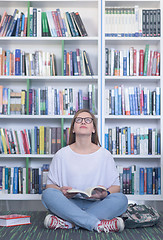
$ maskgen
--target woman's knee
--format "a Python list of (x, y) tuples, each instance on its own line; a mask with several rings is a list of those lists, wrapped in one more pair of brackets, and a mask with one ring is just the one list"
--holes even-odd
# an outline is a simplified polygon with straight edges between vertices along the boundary
[(114, 198), (114, 201), (118, 203), (122, 206), (126, 207), (127, 210), (128, 202), (128, 198), (126, 197), (127, 196), (122, 193), (112, 193), (110, 196)]
[(128, 199), (125, 194), (118, 192), (120, 193), (116, 193), (119, 199), (120, 199), (126, 203), (128, 203)]
[(42, 200), (45, 201), (46, 201), (47, 197), (49, 200), (49, 198), (53, 198), (57, 195), (61, 193), (61, 191), (57, 189), (52, 188), (49, 188), (45, 189), (42, 193)]

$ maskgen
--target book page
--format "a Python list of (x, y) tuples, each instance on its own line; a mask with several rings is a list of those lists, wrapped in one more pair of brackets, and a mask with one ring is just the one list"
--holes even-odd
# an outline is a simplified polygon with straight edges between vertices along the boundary
[(84, 191), (76, 189), (70, 189), (66, 191), (69, 193), (79, 193), (89, 196), (87, 197), (91, 197), (93, 194), (97, 193), (95, 191), (96, 188), (98, 191), (103, 191), (103, 190), (107, 191), (107, 189), (105, 187), (101, 186), (93, 186), (95, 187), (91, 187), (87, 189)]

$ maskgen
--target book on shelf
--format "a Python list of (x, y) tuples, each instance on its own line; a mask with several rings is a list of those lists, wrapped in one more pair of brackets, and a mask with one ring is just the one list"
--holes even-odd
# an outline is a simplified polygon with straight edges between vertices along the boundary
[[(33, 37), (37, 37), (37, 8), (33, 8), (33, 35), (32, 33)], [(24, 27), (23, 24), (25, 23), (22, 23), (21, 27), (22, 25), (22, 32)]]
[(18, 214), (11, 214), (9, 215), (0, 215), (0, 226), (7, 226), (5, 227), (15, 226), (24, 225), (31, 224), (30, 221), (30, 216)]
[(63, 37), (67, 36), (65, 34), (64, 24), (63, 26), (63, 20), (60, 9), (58, 7), (56, 10), (57, 12), (59, 23), (61, 29), (62, 35)]
[[(29, 168), (27, 169), (24, 167), (12, 167), (0, 166), (0, 194), (27, 194), (25, 193), (34, 194), (41, 194), (43, 189), (45, 189), (46, 185), (47, 175), (49, 171), (49, 164), (43, 164), (42, 167), (33, 168)], [(27, 184), (28, 181), (28, 186)]]
[(117, 6), (111, 7), (105, 7), (105, 36), (108, 37), (159, 37), (161, 33), (160, 32), (160, 13), (161, 9), (157, 8), (152, 8), (148, 9), (139, 7), (141, 6), (136, 5), (132, 7), (125, 6), (121, 7), (115, 7)]
[(83, 52), (84, 58), (86, 69), (86, 74), (89, 75), (93, 75), (93, 71), (91, 66), (90, 59), (89, 59), (88, 55), (85, 50)]
[(49, 28), (48, 23), (47, 16), (46, 12), (41, 12), (42, 20), (42, 36), (44, 37), (48, 37), (49, 35)]
[[(6, 51), (1, 48), (0, 51), (0, 74), (9, 76), (13, 75), (26, 76), (53, 76), (57, 75), (56, 61), (56, 57), (54, 53), (50, 52), (40, 51), (36, 51), (33, 53), (29, 53), (24, 51), (20, 49), (15, 49), (15, 51), (6, 50)], [(90, 61), (88, 55), (85, 50), (81, 51), (80, 49), (76, 49), (76, 51), (72, 51), (68, 52), (64, 49), (64, 75), (83, 75), (81, 76), (89, 75), (93, 75), (93, 73)]]
[(124, 194), (141, 195), (156, 195), (160, 194), (160, 183), (161, 185), (160, 178), (160, 173), (161, 167), (142, 167), (135, 165), (134, 165), (127, 167), (119, 165), (118, 164), (117, 169), (119, 173), (120, 187), (120, 192), (123, 192)]
[(83, 51), (78, 48), (77, 47), (76, 51), (72, 51), (68, 52), (67, 50), (64, 50), (64, 76), (71, 76), (69, 75), (80, 76), (93, 75), (93, 73), (88, 55), (85, 50)]
[(46, 11), (46, 13), (48, 21), (50, 32), (52, 37), (57, 37), (57, 33), (55, 27), (55, 25), (53, 19), (52, 12), (50, 11)]
[(119, 50), (115, 50), (114, 48), (110, 49), (106, 47), (105, 50), (105, 75), (108, 76), (159, 76), (160, 74), (160, 52), (152, 49), (151, 51), (150, 46), (151, 45), (147, 44), (146, 43), (145, 49), (141, 49), (139, 50), (134, 47), (130, 47), (129, 49)]
[(98, 185), (98, 186), (91, 187), (86, 189), (87, 190), (81, 191), (83, 190), (73, 189), (73, 188), (66, 191), (69, 193), (74, 193), (72, 194), (77, 193), (75, 194), (79, 193), (84, 196), (91, 197), (93, 197), (94, 194), (96, 194), (96, 190), (101, 192), (103, 191), (107, 191), (107, 189), (103, 186)]
[(41, 126), (39, 127), (35, 126), (31, 129), (26, 129), (18, 130), (2, 128), (0, 130), (0, 154), (55, 154), (61, 147), (61, 131), (65, 132), (66, 143), (68, 142), (69, 134), (69, 128), (63, 129), (60, 128), (62, 127), (49, 127)]
[[(9, 15), (5, 10), (3, 13), (2, 18), (0, 24), (0, 36), (5, 37), (5, 36), (9, 37), (11, 36), (22, 37), (26, 37), (28, 33), (30, 37), (39, 37), (43, 36), (60, 37), (82, 36), (83, 37), (88, 35), (80, 15), (79, 12), (69, 12), (67, 11), (62, 14), (60, 9), (58, 8), (54, 11), (46, 11), (40, 8), (34, 7), (28, 7), (24, 14), (21, 9), (14, 9), (13, 15)], [(28, 26), (27, 21), (30, 21)], [(28, 10), (28, 15), (27, 13)]]
[[(108, 129), (108, 133), (105, 134), (105, 146), (112, 154), (123, 155), (133, 155), (131, 154), (138, 155), (159, 155), (160, 153), (160, 134), (158, 129), (152, 128), (141, 128), (131, 127), (127, 126), (129, 127), (114, 128), (110, 128)], [(116, 143), (117, 145), (117, 149), (122, 149), (117, 152), (116, 151)], [(119, 129), (119, 134), (117, 133), (116, 135), (116, 130), (118, 131)]]
[(75, 17), (77, 27), (81, 30), (79, 30), (81, 36), (88, 36), (88, 34), (86, 30), (85, 26), (79, 13), (80, 12), (75, 12), (74, 19)]
[(33, 53), (28, 53), (20, 49), (17, 49), (14, 51), (7, 50), (5, 51), (1, 49), (0, 54), (0, 74), (3, 75), (11, 75), (32, 76), (40, 76), (44, 75), (49, 76), (55, 76), (57, 72), (56, 65), (56, 58), (54, 53), (45, 52), (40, 51), (36, 51)]
[(20, 49), (16, 49), (15, 52), (15, 75), (21, 75), (21, 50)]
[[(9, 88), (5, 88), (0, 84), (0, 114), (9, 115), (27, 115), (27, 94), (29, 97), (29, 115), (73, 115), (77, 110), (82, 108), (84, 101), (86, 107), (95, 114), (97, 111), (97, 87), (93, 84), (89, 84), (87, 90), (81, 89), (70, 88), (60, 89), (55, 89), (49, 86), (44, 89), (32, 89), (30, 88), (28, 92), (23, 89), (19, 91), (21, 92), (16, 92)], [(159, 114), (159, 105), (156, 101), (156, 107), (157, 111), (156, 114)], [(160, 101), (160, 98), (157, 99)]]
[(143, 88), (140, 83), (139, 87), (130, 87), (124, 88), (124, 85), (119, 86), (115, 86), (114, 89), (107, 89), (105, 90), (106, 94), (105, 102), (107, 103), (106, 114), (113, 115), (160, 115), (160, 87), (156, 87), (154, 90), (144, 87)]

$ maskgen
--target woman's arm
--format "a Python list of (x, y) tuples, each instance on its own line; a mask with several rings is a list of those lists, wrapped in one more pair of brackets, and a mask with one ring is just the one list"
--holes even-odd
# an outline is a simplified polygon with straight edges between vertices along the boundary
[(59, 190), (63, 193), (65, 197), (70, 198), (74, 197), (76, 194), (68, 193), (67, 192), (68, 189), (72, 189), (72, 187), (65, 186), (61, 187), (57, 186), (59, 185), (52, 184), (48, 184), (47, 183), (46, 188), (53, 188)]
[(61, 190), (59, 186), (54, 184), (48, 184), (47, 183), (46, 188), (54, 188), (60, 190)]
[(116, 185), (112, 185), (112, 186), (108, 188), (108, 191), (111, 193), (115, 193), (120, 192), (120, 186)]

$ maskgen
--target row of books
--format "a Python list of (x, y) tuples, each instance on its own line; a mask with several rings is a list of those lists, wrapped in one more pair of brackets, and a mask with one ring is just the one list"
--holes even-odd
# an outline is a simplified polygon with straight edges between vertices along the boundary
[(139, 128), (127, 126), (125, 127), (119, 127), (117, 126), (112, 128), (108, 128), (108, 132), (106, 133), (105, 134), (105, 148), (110, 151), (113, 155), (159, 155), (161, 152), (160, 133), (158, 129), (156, 128), (141, 127)]
[(133, 165), (129, 167), (117, 166), (117, 169), (119, 173), (120, 183), (120, 191), (125, 194), (129, 194), (142, 195), (147, 194), (160, 195), (161, 193), (161, 167), (140, 167), (136, 165)]
[(46, 185), (47, 176), (49, 171), (49, 164), (43, 164), (43, 166), (38, 168), (30, 168), (26, 169), (25, 167), (12, 167), (0, 166), (0, 194), (41, 194), (44, 189), (45, 189)]
[[(80, 36), (83, 37), (88, 35), (80, 15), (79, 12), (69, 12), (67, 11), (62, 14), (60, 9), (58, 8), (55, 10), (43, 11), (41, 8), (29, 7), (29, 11), (24, 12), (20, 10), (16, 9), (14, 10), (13, 15), (7, 14), (7, 11), (4, 11), (0, 22), (0, 37), (8, 37), (12, 36), (19, 37), (26, 37), (29, 33), (29, 37), (45, 37), (49, 36), (54, 37), (76, 37)], [(29, 20), (29, 25), (27, 24)]]
[[(81, 89), (69, 88), (65, 88), (60, 90), (49, 86), (42, 89), (41, 88), (35, 89), (30, 88), (28, 93), (26, 90), (21, 90), (20, 92), (16, 92), (9, 88), (6, 88), (0, 85), (0, 114), (9, 115), (27, 115), (29, 109), (29, 115), (73, 115), (80, 109), (84, 108), (89, 109), (92, 113), (96, 114), (97, 110), (96, 108), (97, 104), (97, 90), (94, 84), (89, 84), (87, 90), (85, 91)], [(27, 93), (29, 96), (29, 108), (27, 105)]]
[(137, 5), (134, 6), (136, 7), (106, 7), (105, 10), (105, 36), (108, 37), (160, 37), (161, 35), (161, 9), (154, 9), (156, 8), (147, 9), (141, 8)]
[(72, 76), (72, 75), (76, 76), (80, 76), (93, 75), (93, 71), (91, 65), (89, 57), (85, 50), (81, 51), (79, 48), (75, 50), (77, 51), (70, 51), (64, 50), (64, 76)]
[(36, 51), (33, 53), (28, 53), (19, 49), (15, 49), (14, 51), (8, 50), (4, 51), (1, 47), (0, 49), (0, 75), (5, 75), (9, 76), (13, 75), (20, 76), (53, 76), (57, 75), (56, 61), (56, 57), (54, 53), (47, 52), (43, 51)]
[[(25, 128), (20, 130), (14, 129), (12, 129), (0, 128), (0, 154), (55, 154), (61, 147), (61, 127), (55, 127), (35, 126), (31, 129), (27, 129)], [(69, 136), (69, 128), (64, 129), (64, 144), (67, 145)]]
[[(13, 75), (20, 76), (57, 76), (56, 58), (55, 53), (47, 52), (39, 50), (32, 53), (28, 53), (20, 49), (15, 49), (15, 51), (7, 50), (0, 48), (0, 75), (5, 75), (9, 76)], [(70, 75), (79, 76), (93, 75), (93, 72), (88, 55), (85, 50), (76, 49), (76, 51), (67, 52), (67, 50), (64, 50), (64, 76)]]
[(160, 52), (156, 50), (150, 50), (149, 44), (147, 44), (144, 51), (144, 49), (139, 50), (131, 46), (129, 49), (125, 50), (117, 50), (113, 48), (109, 49), (110, 48), (105, 48), (105, 74), (109, 76), (160, 76)]
[(114, 86), (114, 88), (105, 90), (105, 103), (106, 115), (160, 115), (160, 95), (161, 90), (160, 87), (157, 87), (153, 90), (149, 89), (146, 87), (141, 88), (141, 84), (139, 87), (126, 87), (125, 88), (123, 84), (120, 86)]

